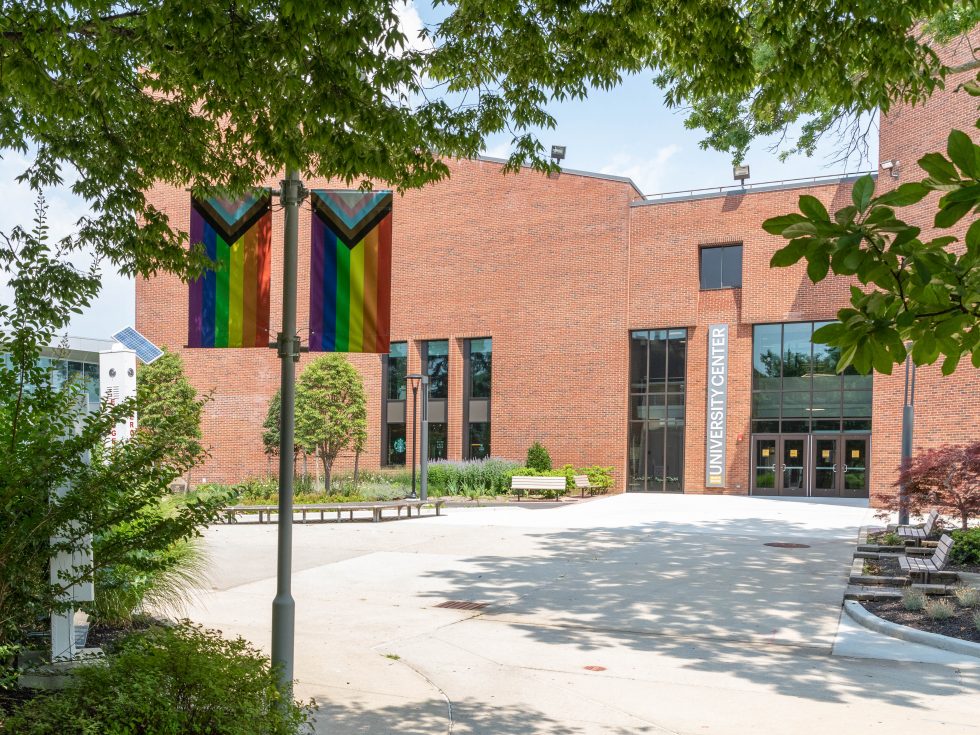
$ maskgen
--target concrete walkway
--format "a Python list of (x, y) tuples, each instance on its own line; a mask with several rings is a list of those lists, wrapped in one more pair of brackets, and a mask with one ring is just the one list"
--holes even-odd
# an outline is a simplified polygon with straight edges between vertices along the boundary
[[(317, 730), (324, 733), (448, 733), (541, 734), (890, 732), (980, 732), (980, 665), (903, 662), (833, 656), (842, 596), (858, 527), (873, 520), (867, 507), (729, 497), (628, 495), (606, 498), (555, 509), (493, 508), (450, 511), (447, 516), (399, 522), (296, 526), (294, 592), (297, 603), (296, 693), (321, 701)], [(210, 528), (205, 536), (212, 554), (214, 589), (205, 591), (188, 616), (230, 634), (241, 634), (267, 649), (275, 579), (275, 526), (238, 525)], [(436, 608), (445, 601), (485, 603), (480, 611)], [(808, 544), (803, 550), (767, 547), (767, 541)]]

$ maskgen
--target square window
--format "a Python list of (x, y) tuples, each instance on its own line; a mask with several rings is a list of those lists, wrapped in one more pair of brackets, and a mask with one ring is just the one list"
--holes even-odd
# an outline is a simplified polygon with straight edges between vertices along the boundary
[(700, 289), (709, 290), (729, 288), (742, 288), (742, 244), (737, 245), (706, 247), (700, 248)]

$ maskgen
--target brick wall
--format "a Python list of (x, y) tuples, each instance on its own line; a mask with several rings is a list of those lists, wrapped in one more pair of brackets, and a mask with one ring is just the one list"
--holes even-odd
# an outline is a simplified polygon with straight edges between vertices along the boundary
[[(684, 490), (705, 493), (706, 326), (718, 322), (730, 324), (726, 493), (747, 493), (749, 485), (752, 324), (830, 319), (848, 302), (849, 279), (832, 277), (814, 286), (801, 267), (769, 270), (771, 254), (784, 242), (760, 229), (765, 218), (795, 210), (800, 193), (815, 195), (832, 211), (849, 203), (850, 182), (633, 206), (638, 194), (627, 182), (565, 173), (557, 179), (530, 172), (503, 176), (500, 164), (488, 161), (453, 162), (451, 179), (394, 198), (392, 340), (409, 342), (409, 372), (420, 369), (420, 341), (449, 339), (448, 457), (459, 458), (463, 452), (463, 359), (466, 338), (493, 337), (492, 454), (522, 460), (530, 442), (541, 440), (557, 463), (613, 465), (622, 490), (627, 462), (628, 333), (632, 329), (689, 328)], [(211, 454), (191, 480), (231, 481), (266, 472), (270, 466), (261, 449), (260, 426), (280, 375), (274, 350), (186, 350), (187, 287), (169, 274), (137, 282), (137, 327), (155, 342), (182, 352), (193, 385), (214, 396), (205, 414), (204, 431)], [(914, 161), (927, 151), (942, 149), (953, 125), (976, 134), (976, 100), (952, 91), (965, 75), (921, 107), (895, 106), (881, 122), (880, 158), (900, 160), (898, 182), (883, 172), (878, 190), (919, 177)], [(980, 437), (980, 376), (966, 361), (953, 378), (942, 379), (935, 367), (918, 371), (916, 447)], [(891, 493), (898, 461), (903, 370), (893, 376), (875, 376), (872, 447), (872, 494)], [(698, 247), (727, 242), (743, 242), (743, 288), (700, 292)], [(349, 357), (364, 377), (368, 398), (369, 439), (362, 466), (376, 468), (381, 460), (381, 359), (374, 354)], [(302, 332), (307, 324), (309, 209), (304, 208), (300, 221), (298, 324)], [(188, 193), (158, 186), (150, 198), (179, 228), (188, 229)], [(281, 304), (281, 212), (273, 213), (272, 329), (278, 329)], [(929, 200), (902, 213), (928, 229), (936, 207)], [(952, 64), (967, 57), (963, 43), (946, 50)], [(338, 468), (349, 468), (353, 457), (341, 457)]]
[[(409, 340), (409, 372), (419, 370), (419, 341), (450, 339), (450, 374), (448, 407), (449, 458), (462, 456), (463, 340), (474, 337), (493, 337), (492, 451), (495, 456), (521, 458), (536, 438), (548, 446), (555, 462), (620, 464), (624, 451), (623, 425), (627, 364), (624, 286), (626, 282), (630, 200), (638, 193), (623, 181), (567, 174), (555, 179), (531, 172), (503, 176), (501, 164), (485, 161), (453, 162), (451, 179), (395, 197), (393, 221), (392, 340)], [(137, 283), (137, 327), (155, 342), (182, 352), (191, 381), (200, 390), (214, 392), (204, 418), (204, 432), (212, 453), (191, 480), (231, 481), (266, 472), (268, 464), (261, 447), (260, 425), (280, 375), (274, 350), (186, 350), (187, 287), (173, 276), (161, 275)], [(369, 441), (363, 460), (365, 468), (380, 465), (381, 362), (375, 354), (350, 356), (363, 375), (369, 398)], [(298, 326), (302, 332), (308, 322), (309, 256), (309, 209), (304, 208), (300, 221)], [(186, 229), (189, 223), (188, 193), (160, 186), (151, 193), (152, 203), (169, 214), (176, 226)], [(282, 216), (273, 212), (272, 328), (280, 324)], [(353, 458), (343, 456), (337, 466), (348, 467)], [(312, 188), (329, 183), (306, 182)], [(311, 358), (304, 354), (299, 369)]]
[[(947, 137), (951, 129), (963, 130), (980, 142), (980, 131), (974, 126), (979, 115), (978, 99), (956, 90), (959, 85), (975, 77), (976, 70), (948, 78), (945, 91), (935, 94), (924, 106), (895, 105), (881, 121), (880, 136), (880, 159), (899, 161), (899, 176), (896, 180), (883, 171), (879, 184), (880, 191), (885, 191), (902, 183), (921, 179), (926, 175), (915, 162), (927, 152), (945, 151)], [(955, 374), (949, 377), (942, 377), (938, 365), (917, 369), (915, 415), (913, 447), (915, 451), (946, 444), (980, 440), (980, 375), (967, 358), (962, 360)], [(872, 494), (896, 493), (893, 486), (900, 461), (901, 419), (905, 381), (904, 370), (897, 369), (892, 376), (875, 375), (873, 409), (876, 428), (872, 456), (877, 473), (873, 476)], [(916, 205), (898, 210), (901, 218), (923, 228), (922, 238), (927, 239), (942, 234), (952, 234), (962, 238), (971, 217), (964, 218), (958, 227), (940, 232), (931, 228), (939, 196), (934, 194)], [(980, 47), (980, 30), (975, 30), (969, 41), (959, 39), (941, 52), (944, 62), (952, 67), (971, 60), (970, 46)]]

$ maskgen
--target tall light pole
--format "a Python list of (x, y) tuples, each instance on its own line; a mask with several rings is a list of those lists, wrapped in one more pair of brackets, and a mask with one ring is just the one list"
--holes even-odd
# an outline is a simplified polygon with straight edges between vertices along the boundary
[(411, 388), (413, 398), (412, 425), (412, 450), (411, 454), (412, 480), (412, 491), (410, 497), (414, 499), (418, 497), (416, 490), (416, 448), (419, 438), (417, 429), (418, 429), (417, 401), (419, 385), (427, 381), (427, 376), (417, 373), (413, 373), (406, 376)]
[(289, 168), (281, 184), (280, 199), (284, 213), (283, 302), (282, 315), (282, 329), (277, 338), (278, 355), (281, 361), (278, 524), (277, 592), (272, 605), (272, 636), (271, 657), (273, 665), (278, 667), (282, 691), (290, 691), (294, 675), (295, 602), (291, 590), (294, 454), (295, 398), (295, 366), (300, 354), (299, 338), (296, 331), (296, 307), (299, 206), (306, 193), (295, 169)]
[(913, 437), (915, 386), (916, 369), (911, 357), (911, 347), (909, 344), (905, 367), (905, 380), (902, 421), (901, 456), (901, 467), (903, 475), (899, 490), (899, 525), (905, 525), (909, 523), (909, 515), (907, 501), (906, 485), (904, 475), (911, 461)]

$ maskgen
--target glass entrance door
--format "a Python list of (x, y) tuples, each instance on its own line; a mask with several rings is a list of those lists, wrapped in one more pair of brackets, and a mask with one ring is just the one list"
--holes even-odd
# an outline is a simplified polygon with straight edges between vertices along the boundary
[(806, 480), (807, 476), (807, 437), (788, 437), (784, 436), (780, 438), (781, 448), (780, 452), (781, 466), (779, 470), (779, 494), (786, 496), (803, 496), (807, 494)]
[(753, 471), (752, 484), (753, 492), (762, 495), (776, 495), (778, 460), (777, 461), (778, 437), (756, 437), (753, 442)]
[(801, 496), (807, 494), (807, 482), (809, 474), (808, 443), (808, 436), (774, 435), (774, 436), (753, 436), (752, 493), (758, 495), (772, 495)]
[(869, 494), (868, 459), (868, 437), (844, 437), (841, 441), (843, 448), (842, 487), (840, 496), (850, 498), (867, 498)]
[(838, 497), (840, 493), (840, 476), (839, 457), (840, 441), (838, 437), (824, 437), (816, 436), (813, 440), (814, 449), (813, 456), (813, 469), (812, 495), (820, 497)]

